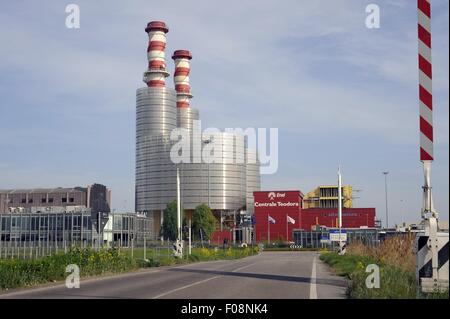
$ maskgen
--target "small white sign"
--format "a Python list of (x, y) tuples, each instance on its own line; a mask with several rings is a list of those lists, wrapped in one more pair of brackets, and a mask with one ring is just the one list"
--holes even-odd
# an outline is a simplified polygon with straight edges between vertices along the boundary
[(342, 232), (340, 235), (339, 232), (335, 232), (331, 233), (330, 231), (330, 240), (336, 242), (343, 241), (341, 242), (346, 242), (347, 240), (347, 233)]

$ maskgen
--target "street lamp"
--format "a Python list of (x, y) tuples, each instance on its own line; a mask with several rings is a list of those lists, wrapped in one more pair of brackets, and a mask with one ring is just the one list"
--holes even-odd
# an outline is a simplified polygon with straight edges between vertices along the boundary
[[(210, 197), (210, 163), (207, 163), (208, 169), (208, 207), (211, 208)], [(206, 139), (208, 140), (203, 140), (202, 142), (204, 145), (209, 144), (211, 143), (211, 139)]]
[(388, 213), (388, 198), (387, 181), (387, 175), (390, 173), (387, 171), (385, 171), (381, 173), (383, 173), (385, 177), (385, 202), (386, 220), (386, 230), (389, 226)]
[(401, 212), (400, 210), (402, 222), (402, 225), (403, 223), (406, 227), (406, 222), (404, 214), (405, 213), (404, 210), (404, 201), (402, 198), (400, 201), (401, 206), (400, 208)]

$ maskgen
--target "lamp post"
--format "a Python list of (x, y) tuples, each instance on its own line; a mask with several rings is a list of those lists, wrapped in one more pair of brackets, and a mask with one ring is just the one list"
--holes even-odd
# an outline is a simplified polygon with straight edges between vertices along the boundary
[(181, 202), (180, 189), (180, 182), (179, 169), (177, 166), (177, 242), (180, 242), (182, 239), (182, 233), (181, 214), (181, 205), (180, 200)]
[(386, 221), (386, 230), (389, 226), (389, 222), (388, 209), (388, 197), (387, 180), (387, 175), (390, 173), (387, 171), (385, 171), (381, 173), (383, 173), (385, 177), (385, 203)]
[(338, 217), (339, 237), (339, 254), (341, 255), (345, 254), (345, 242), (342, 241), (342, 177), (340, 167), (339, 165), (338, 172)]
[(178, 258), (182, 258), (183, 254), (182, 232), (181, 208), (180, 179), (179, 169), (177, 166), (176, 174), (176, 178), (177, 198), (177, 237), (174, 249), (174, 256)]
[[(211, 208), (210, 197), (210, 164), (209, 162), (207, 163), (208, 169), (208, 207)], [(211, 139), (205, 139), (207, 140), (203, 140), (202, 142), (204, 145), (209, 144), (211, 143)]]
[(404, 201), (402, 198), (400, 201), (401, 209), (400, 207), (401, 213), (402, 224), (405, 224), (406, 227), (406, 222), (404, 214)]

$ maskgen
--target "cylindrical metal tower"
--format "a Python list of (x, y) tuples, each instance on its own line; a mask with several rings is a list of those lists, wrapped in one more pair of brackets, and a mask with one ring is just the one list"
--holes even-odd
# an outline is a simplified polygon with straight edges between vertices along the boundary
[(181, 128), (185, 128), (192, 132), (193, 128), (193, 121), (198, 120), (199, 120), (199, 112), (197, 109), (190, 107), (184, 107), (182, 108), (177, 108), (177, 126)]
[(165, 87), (165, 79), (168, 75), (166, 68), (164, 51), (168, 29), (164, 22), (155, 21), (148, 23), (146, 30), (149, 35), (148, 58), (148, 69), (144, 74), (144, 81), (148, 87), (138, 89), (136, 96), (136, 158), (135, 207), (137, 212), (163, 210), (168, 202), (174, 199), (176, 195), (174, 186), (176, 182), (175, 166), (170, 159), (170, 143), (169, 139), (170, 133), (177, 125), (176, 94), (175, 90)]
[[(212, 139), (203, 139), (201, 143), (205, 148), (207, 144), (214, 147), (214, 152), (217, 152), (216, 161), (212, 163), (208, 163), (204, 160), (200, 163), (183, 164), (180, 172), (182, 179), (182, 203), (184, 209), (193, 209), (198, 205), (202, 203), (209, 204), (212, 210), (223, 211), (232, 211), (240, 209), (244, 207), (246, 202), (246, 163), (237, 163), (234, 159), (235, 153), (243, 153), (245, 149), (239, 150), (233, 149), (237, 139), (243, 139), (243, 136), (231, 133), (222, 133), (215, 133)], [(243, 157), (244, 154), (238, 154)]]

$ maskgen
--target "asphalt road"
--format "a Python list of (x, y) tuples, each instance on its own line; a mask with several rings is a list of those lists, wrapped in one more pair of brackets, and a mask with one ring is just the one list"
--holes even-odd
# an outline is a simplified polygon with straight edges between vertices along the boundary
[(19, 289), (1, 293), (0, 298), (126, 298), (143, 298), (156, 299), (160, 298), (183, 299), (212, 299), (216, 298), (227, 299), (314, 299), (345, 298), (346, 283), (345, 279), (333, 275), (325, 264), (320, 261), (316, 252), (264, 252), (258, 255), (236, 260), (203, 262), (180, 266), (154, 268), (141, 271), (113, 276), (81, 280), (80, 288), (66, 288), (63, 282), (36, 288)]

